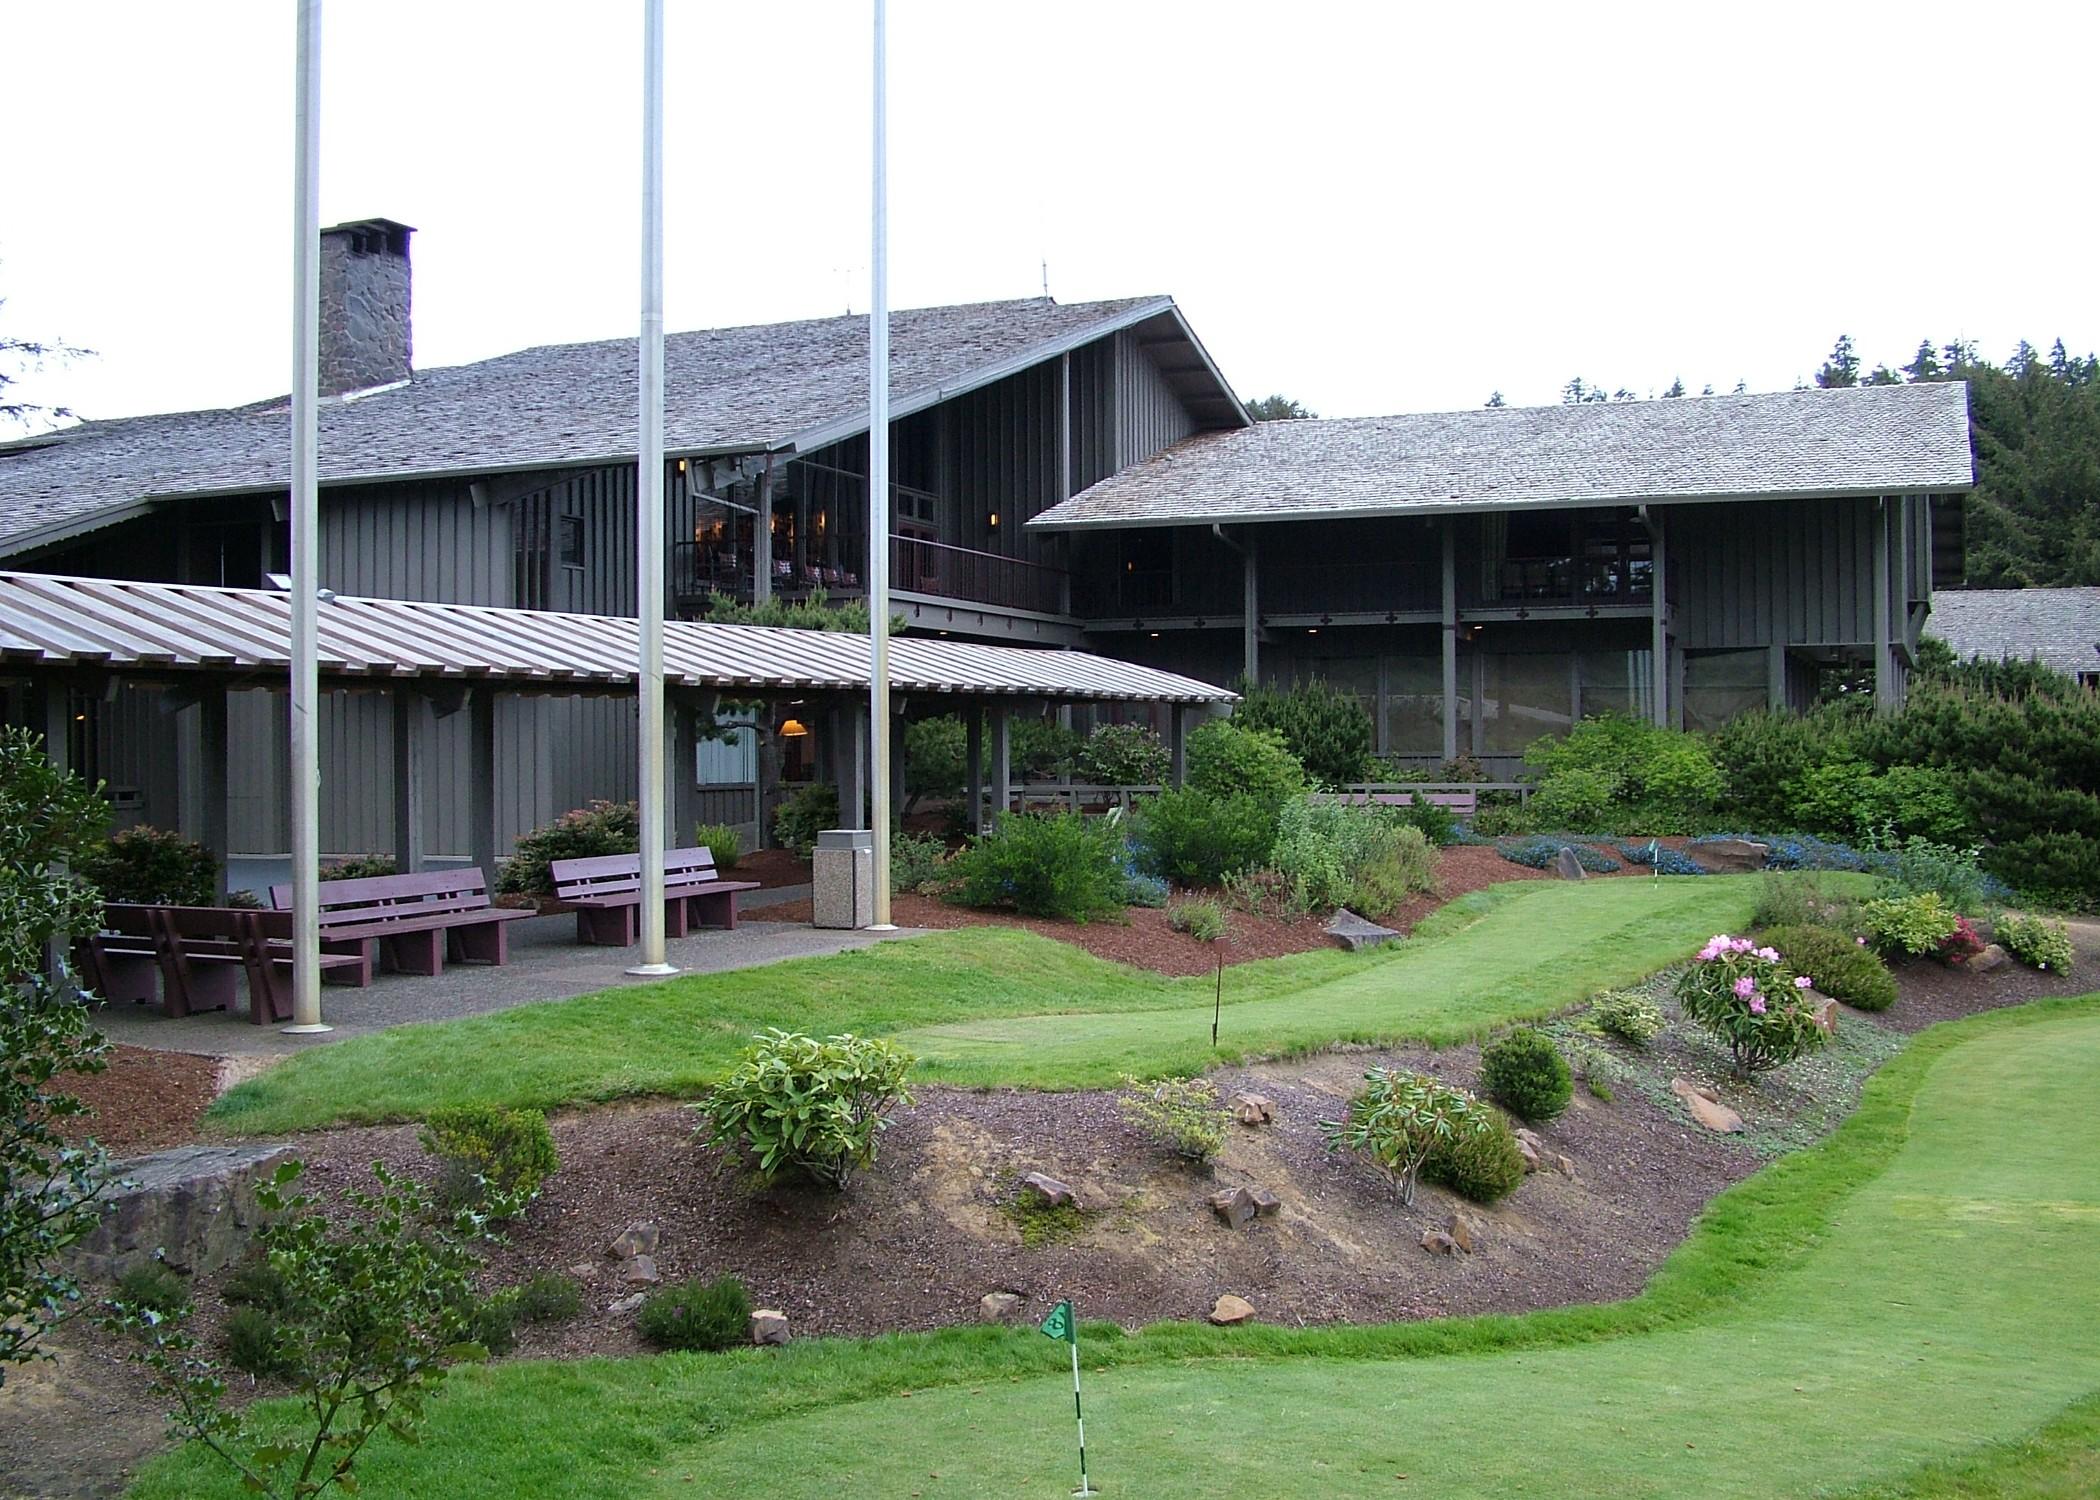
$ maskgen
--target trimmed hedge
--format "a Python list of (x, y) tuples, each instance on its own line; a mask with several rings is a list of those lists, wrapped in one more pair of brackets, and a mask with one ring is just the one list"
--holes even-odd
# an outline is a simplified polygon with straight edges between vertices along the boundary
[(1774, 927), (1763, 934), (1765, 942), (1779, 951), (1788, 969), (1810, 976), (1817, 990), (1853, 1008), (1868, 1011), (1881, 1011), (1893, 1006), (1898, 996), (1895, 980), (1877, 954), (1842, 931), (1814, 924)]

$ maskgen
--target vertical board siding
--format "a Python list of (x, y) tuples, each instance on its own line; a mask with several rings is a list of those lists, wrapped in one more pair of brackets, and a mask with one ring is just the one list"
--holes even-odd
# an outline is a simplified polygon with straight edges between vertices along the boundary
[(1122, 330), (1114, 338), (1118, 408), (1117, 468), (1123, 468), (1145, 459), (1196, 431), (1196, 423), (1132, 332)]
[(1756, 504), (1673, 507), (1668, 514), (1674, 633), (1686, 649), (1709, 649), (1771, 645), (1858, 645), (1874, 639), (1872, 527), (1878, 522), (1873, 499), (1768, 501)]

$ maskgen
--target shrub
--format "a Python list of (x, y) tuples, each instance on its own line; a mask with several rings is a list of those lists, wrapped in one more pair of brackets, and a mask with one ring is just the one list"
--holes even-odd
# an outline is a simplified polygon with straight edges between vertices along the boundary
[(1790, 973), (1773, 947), (1756, 948), (1748, 938), (1735, 938), (1715, 935), (1677, 979), (1676, 994), (1687, 1015), (1713, 1032), (1730, 1047), (1736, 1072), (1743, 1076), (1790, 1062), (1827, 1042), (1804, 997), (1811, 979)]
[(774, 810), (774, 837), (776, 844), (807, 858), (814, 848), (819, 832), (840, 826), (840, 810), (837, 789), (826, 783), (812, 782), (783, 797)]
[(1120, 862), (1121, 839), (1114, 822), (1068, 813), (1001, 814), (992, 833), (977, 837), (949, 863), (956, 883), (950, 898), (967, 907), (1008, 907), (1023, 914), (1082, 921), (1121, 910), (1126, 878)]
[(1535, 833), (1541, 824), (1536, 816), (1523, 804), (1512, 802), (1500, 804), (1484, 804), (1479, 806), (1472, 823), (1472, 832), (1481, 839), (1488, 840), (1503, 837), (1525, 836)]
[(637, 803), (596, 800), (518, 838), (498, 880), (501, 892), (552, 896), (554, 888), (550, 865), (555, 860), (635, 853), (639, 847), (639, 816)]
[(389, 855), (374, 853), (347, 857), (321, 867), (318, 878), (325, 881), (387, 877), (398, 873), (396, 859)]
[(1459, 824), (1457, 816), (1450, 808), (1428, 801), (1419, 793), (1415, 793), (1408, 804), (1398, 810), (1399, 819), (1407, 825), (1416, 828), (1430, 845), (1441, 848), (1457, 843), (1459, 836)]
[(890, 843), (890, 885), (893, 893), (939, 885), (948, 874), (949, 852), (944, 841), (935, 835), (918, 835), (899, 831), (893, 834)]
[(1856, 759), (1837, 759), (1805, 771), (1789, 788), (1795, 802), (1795, 825), (1810, 831), (1863, 842), (1913, 836), (1948, 842), (1969, 838), (1973, 830), (1951, 776), (1936, 769), (1922, 766), (1894, 766), (1880, 772)]
[(159, 1262), (146, 1262), (131, 1267), (115, 1280), (114, 1299), (139, 1311), (165, 1315), (173, 1314), (190, 1306), (192, 1300), (187, 1280)]
[(694, 845), (709, 851), (718, 869), (725, 871), (734, 869), (742, 855), (742, 834), (737, 826), (723, 823), (703, 823), (695, 826), (693, 836)]
[(1764, 878), (1751, 923), (1755, 929), (1808, 927), (1849, 928), (1856, 903), (1829, 895), (1815, 874), (1785, 874), (1768, 872)]
[(1303, 766), (1274, 731), (1245, 728), (1229, 720), (1211, 720), (1189, 735), (1187, 746), (1187, 785), (1218, 798), (1243, 792), (1277, 805), (1303, 794), (1307, 784)]
[(1169, 926), (1175, 931), (1188, 934), (1200, 942), (1212, 943), (1224, 938), (1227, 928), (1227, 919), (1223, 908), (1216, 900), (1207, 898), (1192, 898), (1170, 906), (1167, 910)]
[(1215, 887), (1232, 875), (1256, 868), (1267, 862), (1276, 841), (1278, 810), (1262, 799), (1242, 793), (1220, 797), (1188, 787), (1166, 791), (1138, 805), (1135, 836), (1144, 869), (1187, 887)]
[(1599, 833), (1618, 831), (1618, 799), (1623, 783), (1617, 774), (1594, 767), (1572, 766), (1548, 776), (1531, 798), (1530, 811), (1539, 824), (1569, 831)]
[(1762, 933), (1766, 941), (1784, 954), (1787, 964), (1799, 974), (1810, 976), (1817, 990), (1859, 1010), (1886, 1011), (1898, 998), (1896, 982), (1879, 957), (1848, 934), (1826, 926), (1795, 925), (1774, 927)]
[(228, 1275), (220, 1290), (221, 1299), (230, 1306), (257, 1308), (273, 1314), (284, 1311), (288, 1296), (285, 1278), (264, 1252), (256, 1250), (243, 1258)]
[[(1525, 753), (1526, 763), (1542, 774), (1542, 793), (1556, 778), (1578, 771), (1610, 779), (1611, 795), (1600, 830), (1664, 834), (1691, 832), (1708, 817), (1723, 791), (1722, 777), (1705, 742), (1698, 737), (1623, 716), (1612, 715), (1584, 720), (1564, 736), (1549, 736), (1533, 742)], [(1588, 778), (1579, 786), (1584, 797), (1594, 795), (1600, 783)], [(1553, 821), (1540, 811), (1541, 821)]]
[(749, 1344), (752, 1303), (744, 1284), (734, 1275), (724, 1275), (712, 1281), (691, 1280), (662, 1287), (648, 1295), (637, 1313), (637, 1328), (643, 1338), (660, 1349), (688, 1351), (718, 1351)]
[(440, 1199), (454, 1206), (480, 1202), (486, 1197), (503, 1200), (509, 1217), (537, 1194), (543, 1181), (559, 1168), (559, 1155), (542, 1111), (480, 1105), (446, 1108), (432, 1112), (421, 1135), (422, 1146), (445, 1163), (439, 1186)]
[(1534, 836), (1517, 842), (1497, 845), (1503, 859), (1530, 868), (1542, 870), (1554, 868), (1563, 850), (1571, 851), (1580, 867), (1592, 873), (1609, 873), (1623, 868), (1618, 861), (1587, 845), (1545, 836)]
[[(951, 714), (909, 721), (905, 728), (903, 748), (906, 804), (907, 812), (925, 798), (952, 799), (963, 795), (967, 782), (967, 731), (961, 720)], [(1012, 759), (1011, 740), (1009, 744), (1010, 764)]]
[(1076, 756), (1077, 775), (1087, 784), (1114, 786), (1142, 785), (1153, 786), (1164, 784), (1170, 771), (1170, 753), (1158, 734), (1147, 725), (1133, 724), (1101, 724), (1094, 727)]
[(1543, 1124), (1557, 1118), (1566, 1108), (1572, 1096), (1572, 1074), (1569, 1065), (1549, 1036), (1537, 1029), (1524, 1026), (1485, 1047), (1481, 1055), (1480, 1082), (1486, 1094), (1530, 1124)]
[(1485, 1122), (1497, 1122), (1491, 1111), (1466, 1091), (1413, 1071), (1377, 1068), (1366, 1073), (1364, 1086), (1353, 1096), (1343, 1120), (1322, 1122), (1331, 1150), (1348, 1150), (1364, 1157), (1387, 1175), (1404, 1205), (1411, 1205), (1422, 1166), (1434, 1153), (1464, 1136), (1483, 1130)]
[(1869, 863), (1879, 876), (1877, 895), (1906, 896), (1935, 891), (1958, 911), (1989, 912), (2000, 908), (2012, 893), (2005, 885), (1978, 865), (1975, 849), (1963, 849), (1914, 836), (1897, 846), (1879, 852)]
[(1431, 1150), (1422, 1167), (1423, 1176), (1481, 1204), (1493, 1204), (1517, 1188), (1525, 1175), (1522, 1155), (1508, 1123), (1492, 1110), (1480, 1106), (1449, 1137)]
[(2018, 890), (2030, 903), (2066, 911), (2090, 911), (2100, 905), (2100, 840), (2072, 834), (2042, 833), (1992, 847), (1982, 856), (1986, 869)]
[(1652, 840), (1647, 842), (1621, 841), (1613, 846), (1626, 863), (1648, 867), (1663, 875), (1678, 876), (1702, 876), (1708, 873), (1705, 868), (1681, 852), (1661, 846)]
[(1168, 883), (1161, 877), (1133, 871), (1125, 871), (1124, 903), (1129, 906), (1153, 909), (1162, 909), (1168, 906), (1171, 892)]
[(1961, 916), (1934, 890), (1915, 895), (1884, 897), (1864, 903), (1860, 914), (1874, 948), (1882, 954), (1900, 953), (1917, 957), (1937, 952), (1941, 944), (1955, 933)]
[(761, 1035), (699, 1108), (708, 1122), (702, 1129), (709, 1145), (744, 1153), (764, 1182), (796, 1174), (834, 1188), (843, 1188), (853, 1171), (872, 1164), (891, 1108), (913, 1102), (906, 1080), (915, 1058), (891, 1042), (845, 1034), (819, 1039), (774, 1029)]
[(1347, 906), (1369, 917), (1387, 913), (1412, 894), (1434, 888), (1436, 859), (1421, 831), (1390, 816), (1386, 809), (1329, 801), (1297, 801), (1282, 808), (1271, 863), (1285, 883), (1289, 908), (1296, 912)]
[(1009, 760), (1014, 773), (1024, 779), (1045, 780), (1063, 779), (1073, 772), (1083, 740), (1079, 734), (1054, 718), (1026, 718), (1010, 720)]
[(468, 1295), (460, 1312), (469, 1341), (479, 1345), (491, 1355), (509, 1354), (515, 1347), (518, 1316), (518, 1292), (513, 1287), (485, 1297)]
[(216, 903), (219, 865), (204, 846), (175, 832), (138, 825), (112, 833), (102, 845), (83, 851), (78, 860), (79, 873), (99, 890), (107, 902), (209, 906)]
[(1595, 998), (1590, 1018), (1601, 1031), (1637, 1047), (1644, 1047), (1665, 1029), (1666, 1020), (1659, 1006), (1643, 994), (1630, 991), (1606, 991)]
[(275, 1380), (289, 1377), (295, 1369), (294, 1359), (278, 1338), (279, 1324), (275, 1313), (253, 1306), (242, 1306), (229, 1313), (222, 1330), (222, 1345), (228, 1365), (256, 1380)]
[(576, 1281), (568, 1276), (550, 1273), (537, 1276), (513, 1290), (515, 1314), (519, 1320), (532, 1323), (562, 1322), (578, 1316), (582, 1306), (581, 1291)]
[(1935, 956), (1950, 967), (1959, 967), (1982, 952), (1987, 945), (1968, 916), (1958, 916), (1954, 931), (1941, 941), (1935, 952)]
[(2007, 953), (2024, 964), (2042, 970), (2066, 972), (2073, 967), (2075, 956), (2066, 926), (2060, 922), (2048, 922), (2038, 917), (2025, 915), (2009, 915), (1995, 923), (1994, 936)]
[(1817, 767), (1847, 752), (1851, 725), (1860, 717), (1848, 702), (1798, 715), (1785, 710), (1752, 712), (1733, 717), (1707, 738), (1725, 787), (1725, 803), (1731, 815), (1752, 826), (1784, 828), (1799, 826), (1793, 784)]
[(1122, 1118), (1160, 1145), (1199, 1163), (1214, 1159), (1224, 1142), (1227, 1115), (1219, 1104), (1215, 1087), (1206, 1079), (1172, 1076), (1146, 1084), (1126, 1075), (1117, 1101)]
[(1375, 731), (1370, 717), (1357, 697), (1317, 679), (1297, 682), (1287, 689), (1249, 684), (1244, 679), (1234, 686), (1243, 699), (1235, 709), (1232, 721), (1246, 729), (1268, 731), (1278, 736), (1315, 784), (1332, 788), (1363, 780), (1374, 764)]

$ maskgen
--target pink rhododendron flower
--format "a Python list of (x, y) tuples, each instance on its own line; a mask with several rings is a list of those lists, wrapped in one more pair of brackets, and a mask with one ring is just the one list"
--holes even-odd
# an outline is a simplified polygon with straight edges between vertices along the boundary
[(1738, 978), (1732, 987), (1737, 998), (1750, 999), (1756, 994), (1756, 983), (1750, 976), (1745, 975)]
[(1730, 949), (1735, 952), (1749, 952), (1752, 948), (1752, 941), (1747, 938), (1734, 938), (1729, 945)]
[(1779, 961), (1780, 955), (1777, 950), (1768, 946), (1756, 950), (1756, 956), (1766, 961), (1775, 963)]
[(1795, 988), (1802, 990), (1807, 990), (1811, 988), (1813, 983), (1811, 977), (1803, 975), (1795, 978), (1793, 982)]
[(1752, 996), (1748, 1005), (1752, 1014), (1761, 1015), (1766, 1014), (1767, 1004), (1761, 996)]
[(1858, 946), (1867, 946), (1867, 939), (1863, 936), (1856, 936), (1855, 941)]
[(1698, 961), (1709, 962), (1719, 957), (1722, 952), (1726, 951), (1725, 946), (1716, 946), (1711, 943), (1699, 951), (1697, 955)]

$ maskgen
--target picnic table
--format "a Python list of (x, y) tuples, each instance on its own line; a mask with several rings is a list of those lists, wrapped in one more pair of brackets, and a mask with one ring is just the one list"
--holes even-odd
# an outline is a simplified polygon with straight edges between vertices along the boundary
[[(626, 947), (637, 942), (641, 887), (640, 855), (627, 854), (552, 861), (550, 867), (557, 899), (576, 910), (578, 944)], [(738, 925), (738, 894), (759, 887), (757, 883), (721, 879), (710, 849), (701, 847), (667, 850), (664, 863), (665, 935), (684, 938), (693, 925), (731, 929)]]

